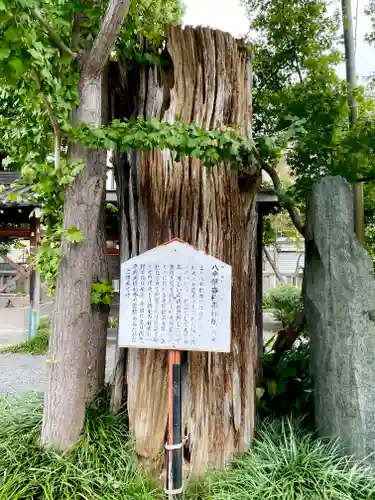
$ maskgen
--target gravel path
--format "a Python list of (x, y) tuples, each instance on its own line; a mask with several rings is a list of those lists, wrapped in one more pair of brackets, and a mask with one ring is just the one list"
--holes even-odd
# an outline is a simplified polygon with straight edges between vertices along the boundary
[[(34, 391), (44, 391), (45, 387), (45, 364), (46, 356), (36, 356), (13, 354), (0, 355), (0, 395), (11, 395)], [(107, 375), (113, 370), (115, 348), (110, 346), (107, 350)]]

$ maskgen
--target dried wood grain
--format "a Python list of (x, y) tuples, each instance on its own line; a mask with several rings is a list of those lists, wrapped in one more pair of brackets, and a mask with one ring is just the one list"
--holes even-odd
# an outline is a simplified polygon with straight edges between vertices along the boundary
[[(148, 154), (136, 152), (118, 156), (117, 167), (121, 181), (119, 186), (121, 201), (121, 255), (123, 260), (177, 237), (232, 265), (233, 277), (232, 300), (232, 349), (230, 354), (190, 352), (183, 382), (183, 425), (188, 439), (190, 476), (198, 476), (208, 466), (223, 468), (235, 453), (247, 450), (253, 438), (255, 413), (254, 386), (254, 371), (257, 361), (257, 334), (255, 324), (256, 195), (260, 176), (255, 168), (252, 188), (245, 194), (240, 191), (237, 172), (224, 164), (207, 170), (197, 159), (182, 158), (178, 163), (170, 151), (153, 151)], [(217, 128), (224, 124), (236, 126), (242, 134), (250, 133), (250, 103), (249, 59), (245, 49), (229, 34), (202, 27), (190, 28), (168, 27), (167, 51), (172, 65), (167, 69), (143, 68), (138, 77), (136, 113), (147, 119), (154, 117), (170, 122), (195, 120), (197, 124), (206, 128)], [(160, 351), (128, 349), (126, 359), (127, 404), (131, 432), (135, 439), (137, 452), (153, 470), (161, 470), (167, 415), (167, 354)], [(122, 100), (133, 99), (123, 90)]]

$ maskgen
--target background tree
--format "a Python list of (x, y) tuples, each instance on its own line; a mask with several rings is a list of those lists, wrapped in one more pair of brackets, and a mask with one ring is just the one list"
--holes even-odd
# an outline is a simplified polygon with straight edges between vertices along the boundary
[[(374, 159), (372, 142), (374, 113), (373, 94), (359, 87), (356, 91), (359, 107), (359, 119), (355, 132), (349, 129), (345, 82), (337, 75), (337, 63), (342, 59), (340, 42), (341, 24), (339, 13), (328, 14), (326, 2), (321, 0), (287, 1), (287, 3), (277, 0), (244, 0), (250, 22), (250, 30), (253, 35), (254, 65), (254, 133), (267, 129), (270, 134), (279, 132), (292, 121), (298, 119), (303, 123), (284, 152), (294, 182), (284, 191), (304, 213), (305, 200), (313, 183), (326, 174), (342, 175), (351, 181), (371, 174)], [(370, 227), (372, 219), (372, 186), (368, 185), (366, 189), (365, 224)], [(374, 11), (371, 2), (368, 14)]]
[(254, 35), (253, 43), (254, 49), (254, 133), (264, 130), (278, 132), (284, 129), (291, 120), (299, 119), (303, 121), (303, 126), (286, 151), (288, 165), (290, 166), (299, 190), (306, 189), (320, 176), (330, 171), (337, 144), (341, 138), (343, 125), (346, 117), (346, 101), (345, 88), (336, 73), (336, 66), (340, 59), (340, 55), (335, 46), (337, 39), (337, 24), (332, 16), (328, 16), (326, 3), (319, 0), (305, 0), (301, 2), (290, 0), (286, 3), (278, 0), (245, 2), (249, 13), (251, 31)]
[[(279, 133), (292, 121), (300, 119), (303, 123), (283, 151), (291, 171), (293, 182), (289, 187), (283, 186), (279, 179), (277, 192), (281, 197), (282, 203), (292, 217), (291, 206), (298, 207), (303, 218), (307, 197), (314, 182), (328, 174), (341, 175), (351, 181), (369, 174), (373, 169), (373, 102), (371, 96), (360, 88), (356, 90), (359, 107), (359, 118), (355, 130), (349, 129), (345, 82), (338, 77), (336, 67), (341, 57), (339, 50), (339, 16), (335, 14), (329, 15), (326, 2), (319, 0), (289, 1), (269, 0), (243, 0), (249, 15), (254, 54), (254, 88), (253, 109), (255, 134), (266, 130), (270, 135)], [(286, 349), (303, 328), (305, 321), (303, 311), (298, 313), (294, 321), (283, 332), (275, 348)], [(373, 185), (366, 185), (365, 218), (367, 248), (373, 252), (373, 238), (371, 229), (373, 222)], [(263, 165), (274, 178), (277, 162), (273, 161), (268, 165)], [(300, 231), (304, 227), (300, 219), (293, 218)]]
[[(7, 146), (10, 157), (5, 164), (21, 165), (26, 178), (34, 183), (38, 195), (47, 198), (44, 213), (52, 233), (44, 246), (44, 259), (53, 264), (47, 273), (52, 280), (57, 274), (56, 264), (60, 263), (51, 348), (42, 440), (46, 444), (65, 448), (77, 440), (82, 427), (88, 382), (87, 373), (87, 359), (98, 359), (98, 348), (102, 361), (105, 354), (102, 344), (106, 334), (106, 317), (98, 310), (95, 318), (91, 314), (91, 295), (92, 281), (105, 279), (106, 271), (103, 261), (105, 240), (102, 224), (103, 218), (106, 170), (106, 155), (104, 150), (88, 148), (70, 140), (67, 154), (62, 141), (69, 126), (84, 123), (98, 126), (103, 122), (104, 81), (103, 72), (116, 40), (124, 46), (129, 39), (136, 40), (126, 46), (136, 55), (138, 37), (147, 32), (159, 39), (162, 29), (160, 21), (171, 21), (181, 14), (179, 2), (169, 2), (162, 15), (162, 2), (133, 2), (128, 24), (119, 38), (122, 23), (131, 2), (111, 1), (105, 11), (103, 5), (66, 1), (58, 5), (42, 2), (4, 4), (2, 15), (0, 54), (2, 61), (1, 76), (6, 99), (14, 102), (13, 88), (17, 86), (24, 110), (36, 109), (30, 120), (12, 122), (7, 104), (2, 120), (9, 138), (16, 139)], [(99, 362), (93, 370), (95, 391), (99, 389), (104, 376), (103, 363)], [(30, 130), (30, 124), (35, 124), (37, 117), (42, 122)], [(64, 221), (60, 219), (64, 202)], [(49, 156), (53, 151), (54, 163)], [(100, 368), (102, 375), (95, 377)], [(59, 251), (60, 239), (63, 247)]]

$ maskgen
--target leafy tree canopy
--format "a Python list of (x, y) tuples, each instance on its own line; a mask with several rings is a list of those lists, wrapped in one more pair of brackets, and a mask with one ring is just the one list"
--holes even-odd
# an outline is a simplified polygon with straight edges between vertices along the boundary
[[(69, 126), (70, 111), (78, 104), (79, 55), (89, 48), (98, 33), (107, 2), (95, 2), (84, 0), (61, 0), (54, 2), (47, 0), (0, 0), (0, 151), (3, 167), (21, 171), (26, 182), (33, 184), (37, 204), (42, 207), (43, 219), (46, 230), (37, 261), (47, 283), (53, 288), (55, 281), (61, 252), (60, 245), (62, 230), (62, 211), (65, 189), (82, 169), (82, 165), (69, 162), (67, 156), (67, 138), (63, 133)], [(165, 23), (177, 23), (181, 21), (182, 7), (180, 0), (140, 0), (132, 3), (112, 56), (138, 62), (155, 62), (162, 47)], [(61, 158), (55, 163), (53, 155), (57, 140)], [(146, 53), (140, 42), (145, 35), (149, 39)], [(74, 233), (75, 242), (80, 236), (70, 228), (66, 234), (67, 239)]]
[[(243, 0), (250, 20), (250, 31), (253, 35), (254, 67), (254, 128), (256, 133), (260, 130), (266, 130), (271, 134), (284, 128), (291, 121), (298, 119), (304, 123), (283, 153), (295, 179), (287, 191), (304, 210), (306, 197), (313, 183), (323, 176), (330, 174), (344, 176), (350, 181), (371, 175), (374, 170), (374, 109), (374, 103), (370, 94), (365, 95), (363, 88), (357, 88), (356, 93), (359, 109), (359, 119), (355, 130), (349, 129), (346, 81), (341, 80), (337, 74), (336, 67), (341, 58), (339, 40), (341, 18), (337, 14), (329, 15), (326, 2), (322, 0)], [(365, 212), (367, 243), (370, 248), (375, 218), (375, 191), (372, 183), (365, 186)]]

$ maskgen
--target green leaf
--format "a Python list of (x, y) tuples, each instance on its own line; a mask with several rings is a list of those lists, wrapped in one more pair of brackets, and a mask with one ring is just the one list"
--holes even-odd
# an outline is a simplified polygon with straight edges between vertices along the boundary
[(110, 305), (112, 302), (114, 291), (113, 286), (105, 280), (104, 280), (97, 283), (93, 283), (92, 286), (91, 300), (92, 304), (103, 304)]
[(9, 64), (15, 71), (18, 75), (22, 74), (24, 72), (25, 68), (24, 64), (22, 60), (17, 58), (15, 58), (9, 60)]
[(16, 193), (12, 192), (7, 195), (7, 200), (10, 202), (17, 202), (18, 200), (18, 195)]
[(269, 393), (273, 398), (277, 393), (277, 384), (275, 380), (268, 380), (267, 383), (267, 388)]
[(30, 54), (34, 59), (42, 61), (44, 56), (43, 53), (36, 50), (32, 48), (29, 48), (28, 51)]
[(0, 47), (0, 60), (3, 60), (8, 58), (11, 52), (10, 48), (6, 47)]
[(72, 226), (66, 230), (65, 233), (67, 240), (72, 243), (79, 243), (79, 242), (83, 241), (83, 233), (78, 229), (74, 226)]
[(263, 396), (265, 392), (265, 389), (262, 387), (257, 387), (256, 390), (256, 396), (257, 400), (260, 400)]
[(118, 212), (118, 208), (114, 205), (111, 203), (107, 203), (106, 206), (107, 210), (113, 213), (117, 213)]

